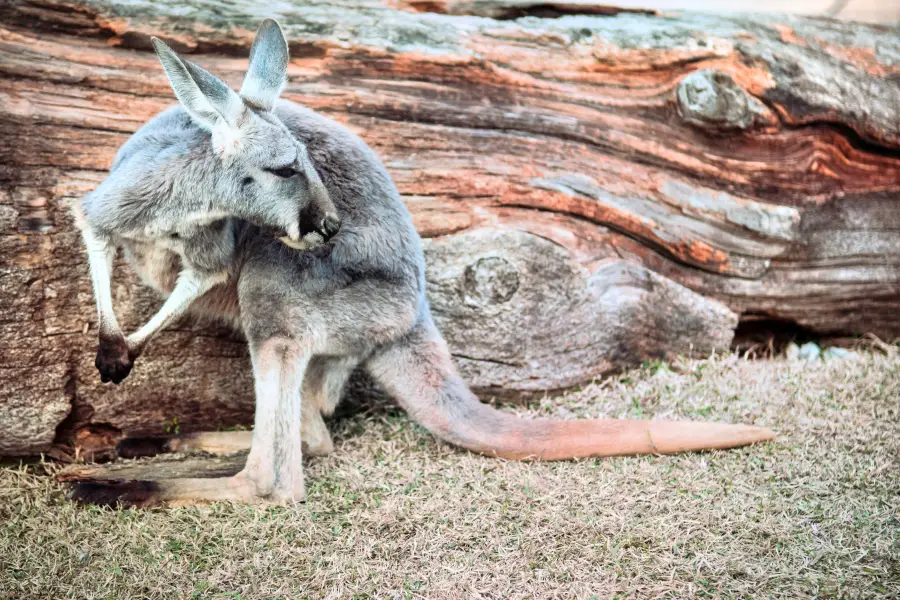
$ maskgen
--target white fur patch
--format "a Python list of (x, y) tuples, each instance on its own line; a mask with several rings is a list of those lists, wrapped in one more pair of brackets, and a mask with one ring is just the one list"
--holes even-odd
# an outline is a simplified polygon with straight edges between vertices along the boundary
[(215, 152), (226, 164), (230, 163), (241, 148), (243, 144), (240, 128), (230, 125), (221, 118), (212, 129), (212, 141)]

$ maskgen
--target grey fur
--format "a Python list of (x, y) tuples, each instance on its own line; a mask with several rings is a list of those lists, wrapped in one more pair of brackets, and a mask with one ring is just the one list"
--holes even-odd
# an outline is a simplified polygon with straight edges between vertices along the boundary
[[(217, 108), (231, 101), (206, 76), (160, 44), (156, 46), (182, 102), (195, 102), (195, 108), (171, 108), (148, 122), (121, 148), (109, 177), (74, 210), (85, 236), (101, 321), (98, 367), (104, 379), (123, 380), (151, 334), (187, 309), (220, 318), (240, 328), (248, 339), (256, 383), (257, 405), (252, 445), (245, 470), (219, 488), (208, 482), (170, 481), (159, 497), (174, 500), (187, 498), (291, 501), (305, 498), (300, 449), (305, 436), (309, 453), (328, 453), (332, 445), (320, 416), (332, 412), (352, 369), (362, 363), (415, 419), (445, 439), (486, 454), (505, 452), (514, 457), (540, 456), (558, 449), (560, 440), (573, 438), (569, 430), (552, 422), (518, 420), (480, 403), (456, 374), (446, 344), (433, 324), (425, 295), (424, 260), (420, 239), (387, 171), (374, 153), (345, 127), (289, 101), (273, 101), (269, 112), (256, 92), (252, 104), (242, 103), (235, 133), (239, 142), (226, 158), (215, 149), (220, 122), (196, 108), (206, 102)], [(124, 247), (128, 260), (147, 284), (169, 295), (158, 316), (140, 331), (127, 338), (118, 329), (108, 295), (109, 248)], [(250, 70), (260, 69), (250, 89), (272, 91), (277, 85), (282, 51), (288, 48), (277, 25), (267, 20), (254, 44)], [(276, 240), (269, 228), (289, 230), (293, 220), (319, 233), (325, 244), (300, 252)], [(284, 182), (263, 170), (289, 164), (305, 175)], [(608, 435), (603, 424), (577, 439)], [(247, 176), (261, 180), (250, 187), (240, 185)], [(193, 84), (203, 95), (202, 102), (190, 95)], [(591, 447), (581, 445), (577, 456), (591, 455)]]
[(176, 95), (182, 105), (193, 118), (195, 122), (209, 131), (213, 131), (217, 126), (234, 127), (244, 108), (237, 94), (223, 82), (200, 67), (180, 57), (160, 40), (154, 37), (151, 41)]
[(272, 110), (284, 86), (289, 56), (288, 46), (279, 25), (273, 19), (265, 19), (260, 27), (251, 48), (249, 69), (239, 94), (246, 102), (267, 111)]
[[(257, 384), (257, 411), (253, 446), (245, 473), (259, 496), (277, 499), (301, 499), (303, 486), (300, 454), (302, 430), (310, 453), (324, 453), (332, 448), (320, 415), (332, 413), (351, 370), (408, 333), (428, 313), (424, 293), (424, 262), (420, 241), (408, 213), (383, 165), (370, 149), (343, 126), (290, 102), (272, 99), (270, 112), (261, 93), (243, 99), (239, 111), (212, 75), (176, 55), (160, 41), (153, 42), (182, 105), (164, 111), (141, 128), (120, 148), (108, 178), (74, 209), (84, 233), (102, 248), (120, 247), (143, 281), (170, 298), (180, 293), (193, 312), (216, 316), (242, 329), (249, 342)], [(244, 88), (276, 94), (280, 89), (281, 48), (287, 65), (286, 44), (276, 23), (261, 25)], [(102, 329), (98, 365), (104, 379), (123, 380), (150, 336), (128, 336), (114, 327)], [(301, 229), (328, 241), (302, 253), (274, 239), (290, 229), (292, 217)], [(237, 127), (238, 149), (227, 159), (215, 148), (218, 127)], [(281, 181), (263, 169), (292, 165), (306, 176)], [(323, 232), (325, 216), (339, 216), (340, 230)], [(241, 185), (247, 176), (262, 180), (251, 189)], [(302, 387), (304, 416), (298, 411)], [(214, 277), (216, 282), (198, 293)]]
[[(235, 275), (239, 233), (252, 226), (256, 235), (279, 247), (277, 237), (297, 248), (313, 248), (325, 242), (341, 227), (337, 211), (304, 145), (273, 111), (257, 104), (250, 105), (218, 78), (179, 56), (155, 37), (152, 42), (181, 105), (163, 112), (135, 133), (118, 152), (109, 177), (74, 209), (88, 248), (100, 319), (101, 346), (96, 363), (104, 380), (121, 381), (154, 332), (184, 312), (192, 302)], [(111, 259), (116, 247), (123, 247), (132, 263), (146, 267), (143, 278), (162, 292), (175, 292), (154, 320), (126, 340), (112, 312), (109, 285)], [(256, 60), (247, 77), (251, 89), (277, 95), (287, 62), (286, 43), (276, 23), (266, 21), (254, 45)], [(171, 268), (180, 268), (177, 288)]]

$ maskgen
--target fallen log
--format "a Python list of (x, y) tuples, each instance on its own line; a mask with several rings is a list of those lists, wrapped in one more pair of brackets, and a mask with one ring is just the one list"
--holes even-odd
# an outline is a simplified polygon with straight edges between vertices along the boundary
[(156, 505), (155, 497), (158, 490), (158, 482), (173, 479), (187, 478), (208, 479), (211, 489), (218, 483), (215, 478), (229, 477), (238, 473), (246, 463), (246, 453), (219, 457), (186, 457), (182, 456), (164, 457), (160, 460), (123, 462), (106, 465), (73, 465), (56, 474), (56, 480), (69, 486), (67, 498), (80, 503), (114, 506), (123, 505), (138, 507), (148, 507)]
[[(802, 328), (813, 333), (898, 335), (900, 299), (900, 43), (892, 28), (792, 17), (629, 13), (590, 3), (468, 2), (370, 0), (273, 6), (251, 0), (216, 2), (52, 0), (9, 0), (0, 11), (0, 455), (34, 454), (64, 443), (103, 452), (126, 437), (213, 429), (251, 420), (252, 390), (245, 346), (215, 327), (184, 323), (161, 335), (122, 386), (101, 385), (93, 366), (97, 330), (86, 265), (66, 206), (101, 181), (118, 146), (146, 120), (173, 102), (173, 95), (149, 46), (153, 34), (238, 87), (255, 27), (263, 15), (279, 18), (292, 45), (287, 96), (350, 126), (383, 157), (426, 241), (429, 293), (436, 316), (466, 377), (482, 394), (515, 395), (565, 388), (646, 360), (727, 349), (738, 326), (761, 321)], [(160, 301), (120, 267), (114, 280), (117, 311), (128, 329), (142, 323)]]

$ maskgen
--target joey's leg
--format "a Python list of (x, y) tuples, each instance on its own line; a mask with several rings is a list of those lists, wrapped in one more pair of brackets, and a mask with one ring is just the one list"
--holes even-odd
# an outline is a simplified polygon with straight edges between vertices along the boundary
[(311, 361), (304, 379), (303, 393), (305, 406), (314, 406), (322, 415), (331, 416), (340, 400), (345, 387), (352, 373), (360, 363), (360, 359), (353, 357), (345, 357), (321, 356), (315, 358)]
[(99, 322), (99, 345), (95, 363), (103, 382), (120, 383), (130, 372), (133, 360), (126, 341), (118, 323), (113, 307), (111, 292), (111, 279), (112, 265), (117, 250), (107, 238), (96, 234), (87, 226), (82, 227), (82, 236), (87, 252), (93, 291)]
[(301, 442), (302, 404), (300, 395), (304, 374), (312, 354), (293, 339), (271, 338), (261, 342), (250, 339), (251, 356), (255, 380), (256, 406), (252, 443), (245, 469), (235, 477), (244, 478), (253, 484), (257, 496), (276, 502), (305, 501), (305, 489), (303, 472)]
[(305, 452), (310, 455), (319, 456), (330, 454), (333, 450), (333, 444), (328, 430), (322, 416), (332, 414), (341, 397), (344, 388), (351, 374), (359, 362), (357, 358), (343, 357), (320, 357), (313, 358), (310, 363), (303, 381), (302, 436)]
[(227, 280), (227, 273), (209, 273), (201, 272), (191, 269), (185, 269), (180, 273), (175, 287), (158, 312), (141, 328), (127, 337), (128, 346), (131, 352), (132, 358), (136, 358), (143, 350), (153, 335), (174, 321), (185, 313), (192, 303), (216, 285), (223, 283)]

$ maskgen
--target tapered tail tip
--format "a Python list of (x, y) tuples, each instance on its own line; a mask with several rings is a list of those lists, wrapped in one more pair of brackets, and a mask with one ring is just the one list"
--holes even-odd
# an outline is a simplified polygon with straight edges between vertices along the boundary
[(763, 427), (747, 425), (727, 425), (723, 424), (717, 426), (714, 430), (710, 431), (712, 446), (722, 448), (736, 447), (775, 440), (776, 434), (770, 429)]
[(767, 441), (772, 441), (776, 439), (776, 433), (766, 427), (748, 426), (743, 426), (747, 431), (747, 435), (750, 440), (749, 443), (753, 443)]
[(650, 452), (666, 454), (704, 450), (733, 448), (772, 440), (776, 437), (774, 432), (767, 428), (755, 426), (699, 422), (676, 422), (652, 421), (648, 429)]

